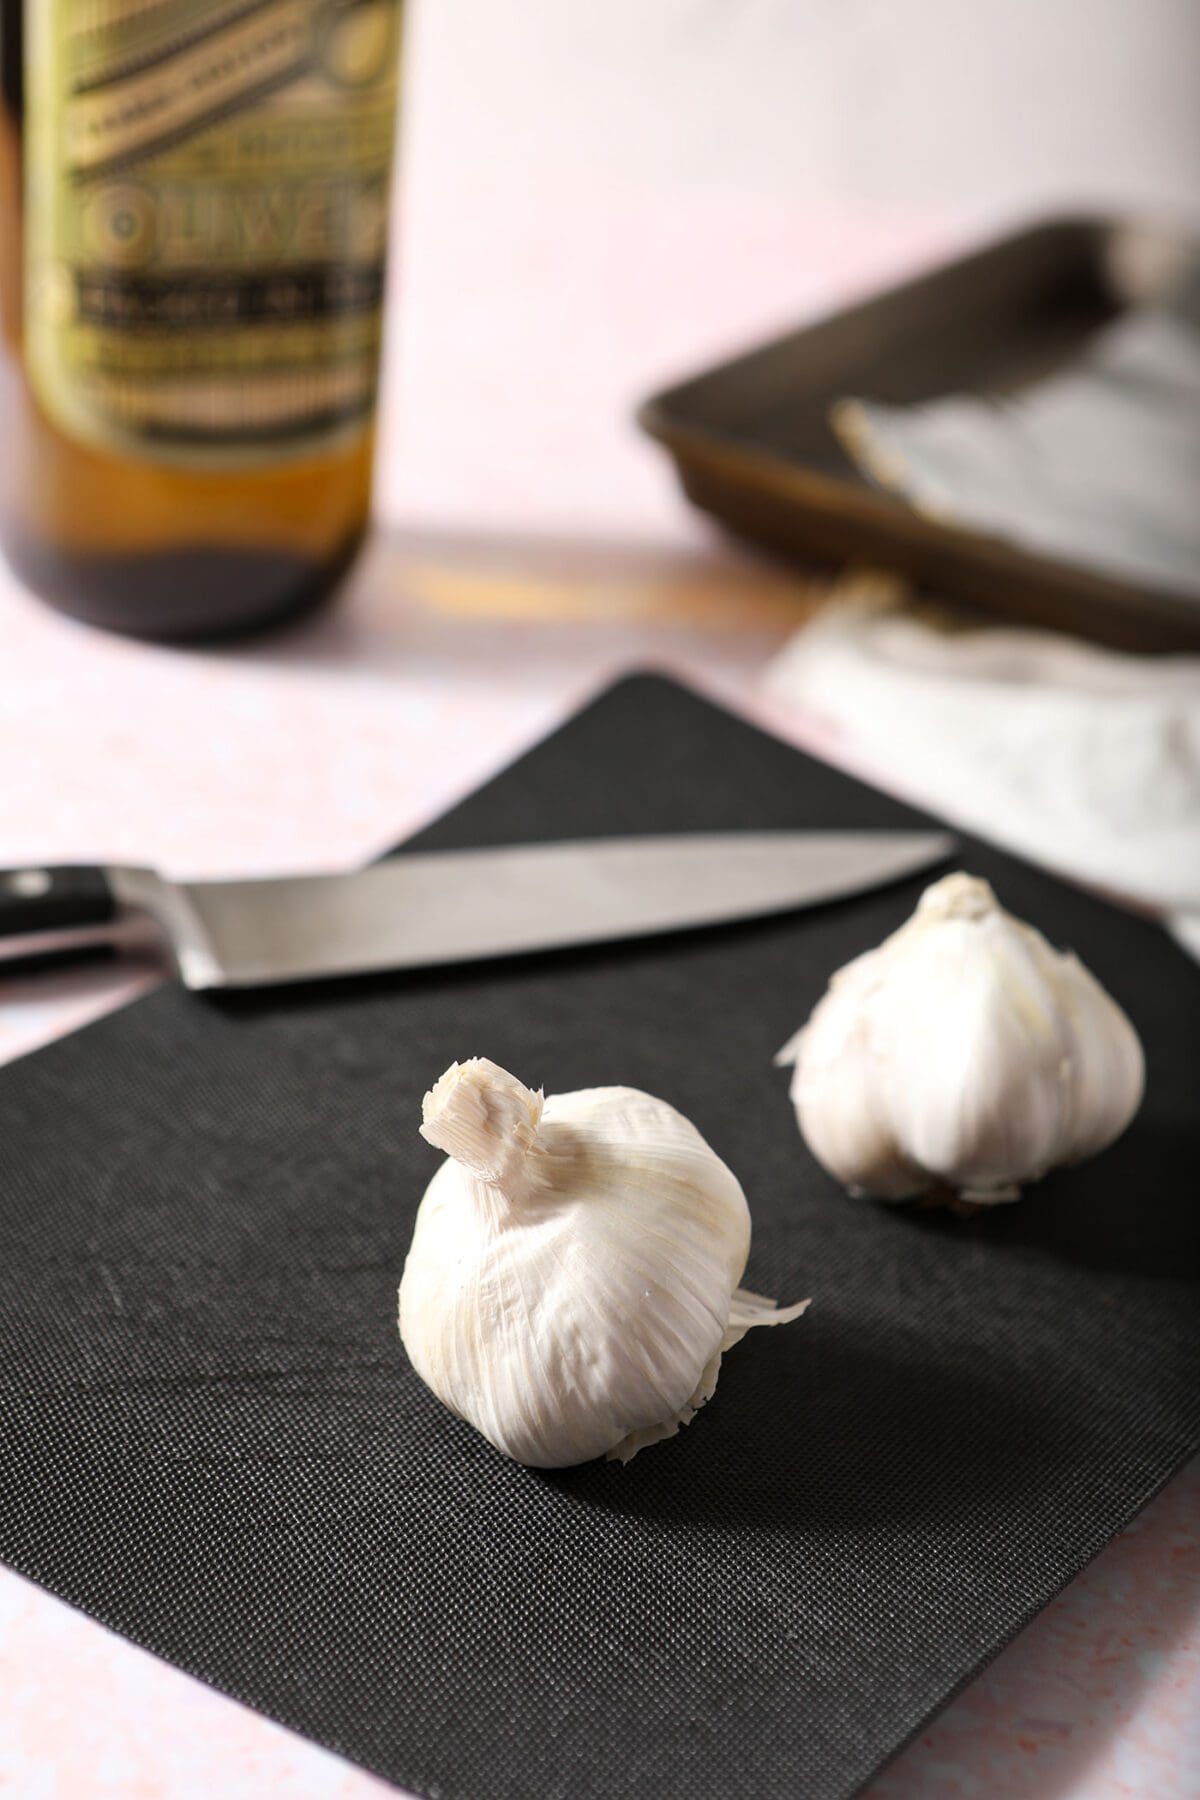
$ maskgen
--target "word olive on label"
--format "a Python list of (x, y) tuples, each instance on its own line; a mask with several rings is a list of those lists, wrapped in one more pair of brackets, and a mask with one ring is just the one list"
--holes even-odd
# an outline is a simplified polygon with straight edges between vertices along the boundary
[(42, 0), (28, 21), (27, 364), (37, 398), (58, 427), (87, 443), (175, 462), (221, 467), (316, 453), (366, 428), (373, 408), (379, 359), (401, 0)]

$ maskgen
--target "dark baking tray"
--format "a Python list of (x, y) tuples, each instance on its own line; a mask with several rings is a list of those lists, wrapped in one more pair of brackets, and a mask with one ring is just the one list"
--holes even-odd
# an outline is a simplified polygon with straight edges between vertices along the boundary
[(895, 403), (916, 403), (954, 392), (1010, 393), (1077, 355), (1090, 335), (1130, 306), (1155, 300), (1200, 251), (1200, 242), (1178, 231), (1140, 221), (1058, 219), (1041, 223), (659, 393), (640, 408), (639, 423), (671, 453), (687, 497), (737, 533), (807, 563), (868, 562), (904, 572), (929, 590), (1017, 619), (1081, 634), (1126, 649), (1178, 649), (1200, 645), (1200, 604), (1185, 595), (1129, 584), (971, 530), (933, 521), (871, 484), (845, 453), (829, 423), (830, 404), (849, 394)]

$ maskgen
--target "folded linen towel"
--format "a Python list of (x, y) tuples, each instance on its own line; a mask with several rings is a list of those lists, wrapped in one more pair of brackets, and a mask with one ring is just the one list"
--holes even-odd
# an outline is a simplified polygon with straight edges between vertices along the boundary
[(775, 701), (834, 727), (851, 759), (902, 796), (1056, 871), (1160, 914), (1184, 945), (1200, 958), (1200, 657), (1139, 658), (1123, 656), (1052, 634), (1005, 627), (951, 630), (928, 623), (908, 606), (898, 585), (883, 577), (861, 582), (799, 633), (769, 667), (766, 687)]

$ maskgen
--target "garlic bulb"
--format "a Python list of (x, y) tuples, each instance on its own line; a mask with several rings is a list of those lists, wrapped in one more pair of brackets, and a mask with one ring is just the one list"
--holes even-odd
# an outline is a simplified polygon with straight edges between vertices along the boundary
[(1129, 1019), (1074, 955), (1056, 952), (1037, 931), (1003, 911), (987, 883), (959, 872), (941, 880), (925, 892), (912, 918), (881, 945), (838, 971), (808, 1023), (776, 1059), (796, 1066), (790, 1090), (802, 1134), (818, 1160), (853, 1192), (896, 1201), (941, 1187), (976, 1205), (1016, 1199), (1021, 1186), (1060, 1164), (1078, 1161), (1103, 1149), (1125, 1129), (1140, 1105), (1144, 1056)]
[(565, 1467), (605, 1454), (623, 1461), (687, 1423), (714, 1392), (722, 1354), (752, 1326), (781, 1323), (799, 1316), (807, 1302), (784, 1309), (737, 1288), (750, 1248), (750, 1220), (743, 1189), (692, 1125), (669, 1105), (629, 1088), (599, 1088), (544, 1098), (486, 1059), (451, 1067), (425, 1097), (422, 1135), (449, 1154), (425, 1192), (399, 1290), (400, 1334), (416, 1371), (444, 1404), (515, 1461), (535, 1467)]

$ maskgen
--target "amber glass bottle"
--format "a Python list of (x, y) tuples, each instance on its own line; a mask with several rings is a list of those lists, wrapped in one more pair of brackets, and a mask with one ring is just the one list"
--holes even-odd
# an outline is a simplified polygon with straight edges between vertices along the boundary
[(11, 563), (38, 593), (70, 613), (109, 628), (167, 639), (252, 630), (302, 610), (328, 591), (360, 543), (368, 517), (402, 10), (401, 0), (0, 0), (0, 539)]

